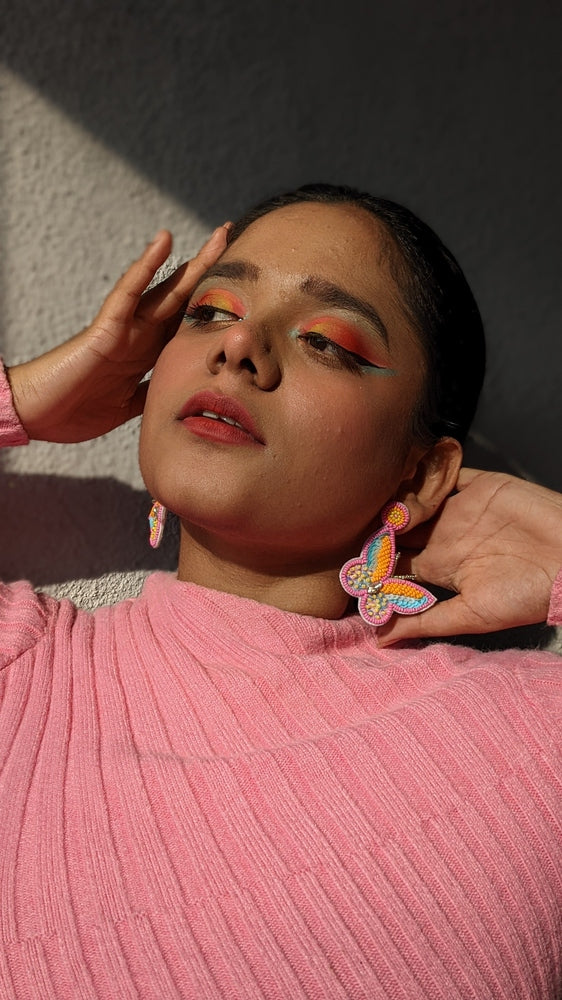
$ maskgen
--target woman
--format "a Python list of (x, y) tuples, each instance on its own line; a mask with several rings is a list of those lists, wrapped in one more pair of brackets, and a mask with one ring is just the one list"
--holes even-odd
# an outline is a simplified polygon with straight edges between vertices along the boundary
[[(2, 784), (3, 831), (1, 996), (10, 997), (557, 997), (562, 985), (562, 834), (559, 727), (562, 678), (557, 657), (516, 652), (487, 655), (449, 644), (385, 646), (399, 639), (477, 631), (562, 617), (562, 499), (549, 491), (494, 474), (460, 472), (462, 439), (477, 401), (483, 358), (477, 312), (458, 267), (434, 236), (405, 210), (341, 189), (313, 188), (267, 204), (234, 227), (219, 227), (196, 259), (140, 298), (170, 249), (170, 235), (162, 232), (116, 286), (91, 328), (43, 357), (9, 371), (14, 408), (4, 384), (4, 444), (33, 438), (67, 441), (97, 436), (144, 410), (140, 453), (143, 476), (156, 502), (156, 522), (167, 507), (181, 518), (178, 579), (155, 573), (139, 598), (89, 615), (16, 584), (2, 590), (3, 637)], [(407, 549), (396, 570), (457, 591), (454, 599), (374, 628), (349, 606), (345, 571), (373, 533), (392, 542), (401, 529), (384, 513), (389, 503), (408, 511)], [(141, 378), (157, 362), (148, 390)]]

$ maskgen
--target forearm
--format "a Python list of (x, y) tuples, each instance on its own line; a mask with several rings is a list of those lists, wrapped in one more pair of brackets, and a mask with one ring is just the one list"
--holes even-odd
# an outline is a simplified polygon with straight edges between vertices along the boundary
[[(46, 353), (10, 370), (14, 407), (29, 439), (61, 443), (75, 443), (99, 437), (142, 413), (147, 391), (146, 374), (153, 369), (163, 348), (177, 330), (186, 300), (207, 269), (216, 261), (225, 248), (227, 227), (218, 228), (194, 259), (182, 265), (160, 284), (148, 288), (158, 269), (164, 262), (171, 248), (171, 234), (163, 229), (116, 284), (90, 326)], [(4, 443), (23, 443), (20, 432)]]

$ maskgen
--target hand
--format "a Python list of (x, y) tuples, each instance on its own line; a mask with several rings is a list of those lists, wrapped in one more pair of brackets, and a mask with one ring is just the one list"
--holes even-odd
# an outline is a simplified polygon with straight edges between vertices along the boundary
[(170, 254), (172, 235), (166, 230), (161, 231), (115, 285), (92, 324), (73, 338), (36, 359), (10, 368), (8, 372), (16, 410), (30, 438), (55, 442), (76, 442), (98, 437), (142, 412), (148, 385), (140, 381), (154, 365), (162, 349), (177, 330), (185, 301), (204, 273), (225, 249), (228, 223), (215, 231), (194, 259), (182, 265), (162, 283), (146, 291), (156, 272)]
[(449, 497), (434, 519), (396, 538), (401, 552), (397, 573), (414, 573), (418, 580), (454, 591), (457, 596), (439, 603), (417, 616), (392, 618), (378, 633), (381, 646), (405, 639), (488, 632), (546, 621), (552, 586), (562, 563), (562, 495), (531, 483), (504, 474), (464, 469), (460, 473), (455, 494)]

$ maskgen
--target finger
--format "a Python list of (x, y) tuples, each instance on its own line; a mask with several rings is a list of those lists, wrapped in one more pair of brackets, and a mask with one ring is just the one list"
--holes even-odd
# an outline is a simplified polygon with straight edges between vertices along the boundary
[(415, 580), (423, 585), (433, 585), (449, 591), (455, 590), (454, 565), (448, 558), (449, 552), (445, 549), (439, 556), (434, 553), (428, 554), (426, 549), (417, 550), (413, 549), (401, 549), (395, 571), (395, 575), (402, 576), (414, 576)]
[(183, 264), (170, 276), (145, 295), (140, 314), (146, 319), (149, 315), (152, 322), (160, 322), (169, 318), (180, 310), (193, 290), (206, 272), (225, 250), (229, 223), (215, 230), (194, 258)]
[(143, 411), (149, 386), (149, 379), (140, 383), (137, 387), (127, 406), (127, 415), (126, 419), (128, 420), (141, 415)]
[(459, 471), (459, 473), (456, 485), (456, 489), (460, 491), (467, 487), (474, 481), (480, 477), (488, 474), (484, 471), (466, 467), (462, 467)]
[(414, 564), (419, 553), (419, 550), (412, 548), (405, 549), (401, 548), (398, 554), (398, 560), (395, 567), (394, 574), (397, 575), (409, 575), (419, 573), (419, 567), (414, 568)]
[(400, 618), (395, 616), (387, 625), (378, 629), (377, 637), (379, 645), (384, 647), (402, 640), (435, 638), (455, 635), (483, 633), (487, 626), (468, 608), (461, 594), (450, 599), (438, 603), (429, 609), (416, 616)]
[(445, 529), (443, 529), (443, 521), (451, 522), (451, 515), (458, 505), (458, 497), (454, 494), (445, 499), (445, 500), (431, 518), (418, 524), (407, 531), (397, 536), (397, 545), (401, 550), (404, 545), (408, 548), (420, 550), (428, 545), (437, 527), (443, 530), (441, 536), (441, 544), (445, 544), (451, 532), (455, 530), (456, 522), (447, 523)]
[(168, 230), (163, 229), (159, 231), (151, 242), (147, 245), (139, 258), (131, 264), (127, 270), (117, 282), (103, 304), (97, 318), (98, 325), (106, 327), (110, 324), (130, 323), (137, 308), (142, 295), (153, 279), (157, 271), (167, 258), (170, 252), (172, 244), (172, 236)]
[(442, 523), (440, 524), (445, 511), (446, 506), (448, 510), (450, 505), (454, 501), (454, 497), (450, 497), (446, 501), (431, 518), (413, 527), (406, 532), (398, 534), (396, 540), (397, 547), (401, 553), (407, 549), (420, 551), (428, 546), (433, 534), (438, 526), (442, 529)]
[(146, 400), (149, 384), (148, 380), (139, 384), (132, 396), (126, 399), (121, 406), (117, 408), (113, 411), (114, 417), (113, 429), (142, 414)]
[(421, 551), (427, 545), (433, 529), (438, 518), (432, 518), (431, 520), (422, 523), (411, 529), (403, 534), (399, 534), (396, 539), (396, 544), (398, 549), (402, 553), (408, 549)]

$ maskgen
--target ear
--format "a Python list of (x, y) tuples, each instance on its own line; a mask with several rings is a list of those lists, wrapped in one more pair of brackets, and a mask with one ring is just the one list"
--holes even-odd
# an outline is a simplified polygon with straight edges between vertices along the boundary
[(396, 498), (406, 504), (410, 513), (409, 529), (431, 518), (442, 503), (455, 487), (462, 462), (463, 452), (461, 444), (455, 438), (445, 437), (440, 439), (427, 451), (419, 459), (414, 473), (411, 477), (402, 481), (395, 494)]

